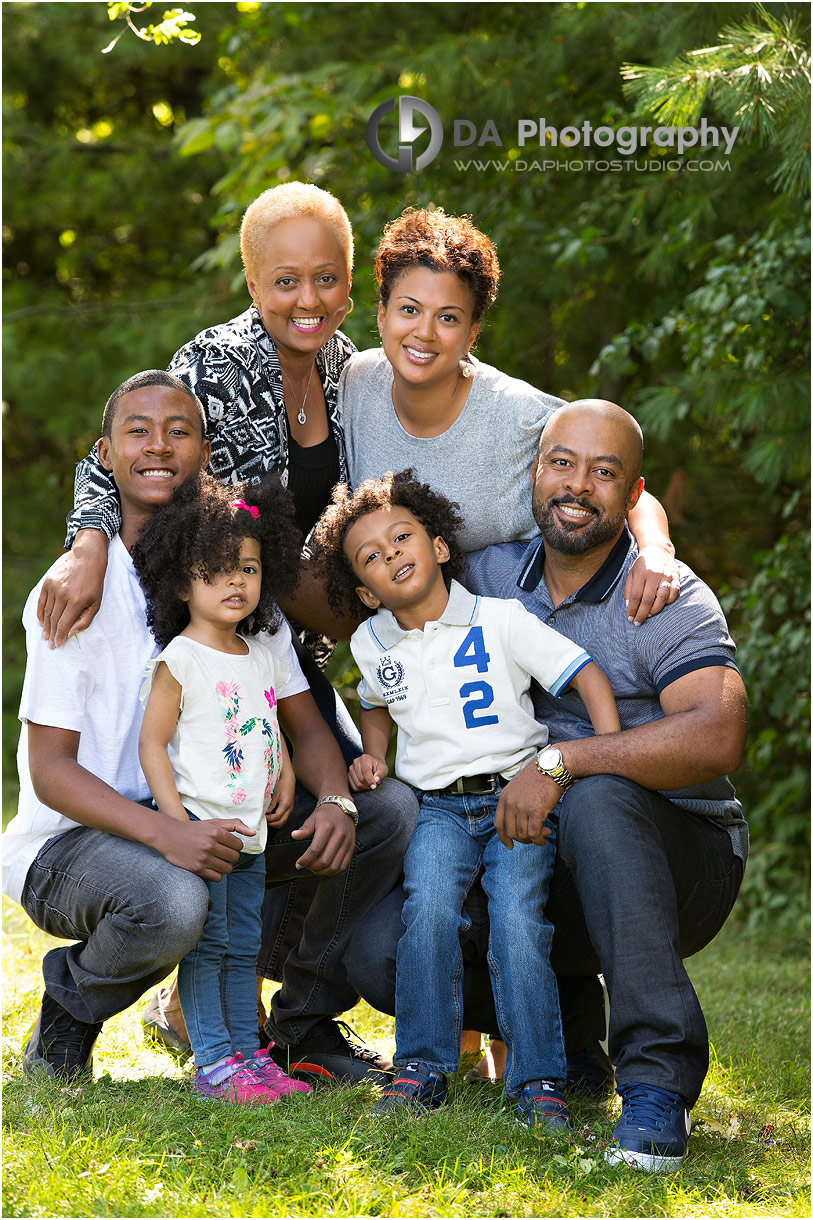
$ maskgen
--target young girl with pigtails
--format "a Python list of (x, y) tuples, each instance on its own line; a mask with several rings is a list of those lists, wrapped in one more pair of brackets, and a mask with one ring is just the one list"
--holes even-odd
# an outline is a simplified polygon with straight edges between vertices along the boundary
[(203, 473), (183, 484), (169, 504), (154, 513), (133, 551), (133, 561), (148, 603), (148, 622), (163, 652), (150, 663), (141, 695), (145, 710), (139, 745), (140, 760), (155, 803), (163, 813), (180, 820), (241, 816), (245, 832), (239, 861), (218, 881), (209, 881), (210, 915), (198, 945), (178, 966), (178, 990), (195, 1062), (192, 1086), (197, 1096), (244, 1104), (269, 1104), (292, 1092), (309, 1092), (309, 1087), (286, 1076), (258, 1046), (256, 962), (261, 932), (260, 911), (264, 893), (266, 825), (282, 826), (293, 809), (295, 777), (277, 719), (277, 700), (284, 697), (289, 672), (257, 632), (273, 633), (280, 620), (275, 600), (292, 592), (297, 580), (300, 547), (291, 498), (273, 474), (257, 486), (227, 487)]

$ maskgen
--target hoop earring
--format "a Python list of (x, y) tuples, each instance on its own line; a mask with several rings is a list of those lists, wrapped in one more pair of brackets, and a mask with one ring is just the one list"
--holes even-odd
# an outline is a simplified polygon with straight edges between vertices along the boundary
[(348, 306), (347, 315), (352, 314), (354, 307), (354, 302), (352, 297), (348, 295)]

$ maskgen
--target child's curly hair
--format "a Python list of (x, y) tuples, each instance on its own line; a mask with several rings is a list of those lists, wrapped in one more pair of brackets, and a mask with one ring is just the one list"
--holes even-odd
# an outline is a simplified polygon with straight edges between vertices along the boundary
[(399, 473), (387, 472), (379, 479), (362, 481), (354, 492), (344, 483), (334, 487), (331, 501), (316, 524), (309, 544), (317, 572), (324, 580), (330, 606), (340, 615), (349, 608), (351, 615), (360, 620), (374, 613), (358, 599), (355, 590), (360, 582), (344, 552), (344, 541), (352, 525), (362, 517), (383, 508), (398, 506), (408, 509), (433, 538), (441, 536), (449, 547), (450, 557), (442, 566), (447, 588), (452, 578), (460, 579), (465, 569), (465, 557), (456, 536), (464, 524), (458, 505), (419, 481), (410, 468)]
[[(147, 621), (160, 647), (165, 647), (190, 621), (188, 606), (181, 598), (188, 591), (192, 574), (206, 582), (219, 571), (232, 571), (237, 567), (243, 538), (255, 539), (261, 548), (262, 570), (261, 594), (257, 608), (237, 625), (242, 635), (251, 635), (263, 630), (274, 632), (281, 621), (276, 599), (290, 595), (296, 587), (303, 539), (295, 521), (294, 501), (275, 473), (267, 475), (258, 485), (224, 485), (202, 471), (180, 486), (170, 502), (157, 510), (144, 527), (131, 556), (147, 600)], [(258, 517), (236, 504), (240, 500), (258, 510)]]

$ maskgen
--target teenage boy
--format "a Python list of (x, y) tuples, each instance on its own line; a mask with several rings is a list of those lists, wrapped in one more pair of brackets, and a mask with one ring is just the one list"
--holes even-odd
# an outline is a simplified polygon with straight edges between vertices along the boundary
[[(50, 649), (35, 618), (39, 586), (29, 598), (24, 612), (28, 657), (20, 714), (23, 723), (18, 758), (21, 792), (18, 812), (3, 836), (3, 888), (45, 932), (77, 943), (52, 949), (43, 960), (45, 992), (38, 1020), (24, 1050), (24, 1068), (71, 1080), (91, 1069), (92, 1048), (105, 1020), (126, 1008), (161, 978), (197, 943), (206, 918), (208, 898), (203, 880), (217, 881), (238, 860), (244, 824), (237, 818), (182, 824), (151, 808), (148, 788), (139, 767), (137, 744), (142, 715), (138, 698), (145, 663), (158, 651), (146, 624), (145, 602), (129, 553), (145, 520), (209, 459), (204, 416), (196, 396), (172, 374), (151, 370), (129, 379), (111, 395), (104, 412), (98, 455), (114, 476), (122, 502), (122, 526), (111, 544), (101, 609), (90, 626), (58, 649)], [(314, 876), (313, 918), (292, 958), (289, 985), (282, 984), (279, 1024), (304, 1033), (354, 1001), (341, 962), (343, 936), (396, 879), (410, 824), (396, 783), (377, 808), (360, 806), (359, 840), (351, 817), (335, 800), (349, 801), (345, 767), (335, 741), (315, 708), (284, 631), (272, 636), (294, 678), (283, 726), (293, 743), (297, 773), (310, 790), (332, 803), (298, 802), (287, 847), (272, 854), (269, 881), (276, 884), (311, 870)], [(357, 1078), (371, 1069), (349, 1046), (340, 1065), (333, 1056), (334, 1074)], [(310, 839), (304, 854), (292, 840)]]
[(620, 725), (610, 684), (586, 652), (536, 620), (517, 602), (475, 598), (451, 577), (464, 563), (455, 536), (463, 522), (447, 500), (404, 472), (364, 482), (351, 495), (341, 486), (316, 528), (313, 548), (324, 569), (333, 602), (353, 589), (371, 616), (353, 635), (350, 648), (362, 674), (360, 725), (364, 753), (348, 769), (353, 791), (373, 790), (388, 774), (385, 759), (393, 724), (398, 725), (396, 772), (420, 792), (421, 813), (405, 859), (404, 935), (398, 946), (396, 996), (396, 1078), (383, 1092), (374, 1113), (439, 1106), (446, 1097), (446, 1075), (458, 1067), (462, 1019), (460, 934), (464, 899), (481, 872), (488, 897), (491, 931), (489, 961), (500, 1030), (507, 1046), (506, 1094), (518, 1099), (519, 1119), (558, 1128), (571, 1125), (564, 1097), (565, 1060), (555, 980), (548, 961), (552, 929), (543, 912), (554, 858), (553, 838), (539, 844), (500, 842), (493, 821), (501, 789), (546, 741), (546, 729), (534, 720), (529, 688), (533, 676), (556, 697), (571, 685), (579, 692), (597, 733), (618, 731)]

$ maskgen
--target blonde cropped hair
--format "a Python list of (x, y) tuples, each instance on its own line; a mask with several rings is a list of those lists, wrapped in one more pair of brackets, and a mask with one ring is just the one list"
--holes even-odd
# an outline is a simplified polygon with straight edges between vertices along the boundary
[(241, 253), (245, 269), (252, 276), (256, 273), (264, 254), (266, 241), (275, 227), (283, 221), (304, 216), (313, 217), (322, 222), (335, 236), (346, 262), (349, 274), (353, 269), (353, 239), (351, 226), (346, 211), (335, 197), (321, 188), (303, 182), (291, 182), (267, 189), (250, 204), (243, 217), (240, 234)]

